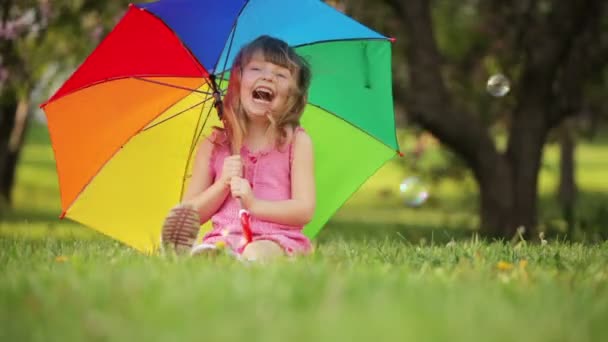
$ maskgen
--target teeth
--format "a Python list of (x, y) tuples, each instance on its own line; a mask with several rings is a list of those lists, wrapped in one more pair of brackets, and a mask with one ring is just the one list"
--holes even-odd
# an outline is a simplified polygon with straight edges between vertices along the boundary
[(259, 88), (255, 88), (252, 95), (254, 99), (256, 99), (270, 102), (274, 97), (274, 95), (271, 89), (264, 87), (257, 87)]

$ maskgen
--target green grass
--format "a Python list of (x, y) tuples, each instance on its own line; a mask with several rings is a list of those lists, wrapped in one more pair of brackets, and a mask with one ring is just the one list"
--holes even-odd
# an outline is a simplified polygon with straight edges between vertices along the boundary
[[(491, 243), (477, 239), (472, 233), (475, 225), (474, 187), (469, 178), (461, 183), (446, 181), (431, 184), (431, 200), (419, 209), (402, 206), (395, 189), (406, 173), (397, 160), (384, 167), (355, 194), (314, 241), (316, 252), (310, 257), (267, 265), (245, 265), (226, 256), (213, 260), (142, 255), (87, 228), (58, 220), (59, 204), (52, 153), (43, 127), (32, 127), (19, 171), (14, 210), (0, 219), (0, 341), (75, 341), (90, 340), (329, 341), (604, 341), (608, 336), (608, 243), (573, 243), (553, 238), (540, 245), (518, 240)], [(605, 204), (608, 187), (601, 175), (608, 166), (606, 145), (581, 145), (578, 156), (581, 199), (586, 206)], [(549, 145), (541, 177), (542, 217), (550, 221), (556, 214), (552, 198), (557, 150)]]
[(37, 240), (0, 239), (0, 262), (4, 270), (0, 282), (0, 339), (4, 341), (160, 340), (359, 341), (380, 340), (447, 341), (603, 341), (608, 333), (605, 322), (608, 317), (608, 270), (605, 261), (608, 257), (608, 244), (590, 246), (550, 243), (544, 246), (489, 244), (470, 240), (449, 245), (411, 245), (404, 241), (392, 240), (370, 242), (335, 240), (319, 245), (316, 255), (294, 262), (246, 266), (225, 257), (213, 261), (184, 258), (145, 257), (107, 240), (84, 240), (49, 237)]

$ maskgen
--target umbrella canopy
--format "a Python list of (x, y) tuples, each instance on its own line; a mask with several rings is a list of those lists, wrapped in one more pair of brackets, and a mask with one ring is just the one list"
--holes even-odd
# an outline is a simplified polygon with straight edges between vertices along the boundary
[(361, 184), (398, 151), (395, 129), (392, 93), (390, 40), (318, 0), (301, 0), (287, 4), (284, 0), (162, 0), (157, 2), (130, 6), (123, 18), (67, 81), (42, 107), (46, 113), (58, 172), (63, 216), (82, 223), (144, 252), (153, 252), (158, 246), (162, 222), (169, 209), (180, 201), (190, 178), (193, 157), (199, 141), (210, 133), (213, 126), (221, 126), (214, 107), (210, 78), (216, 77), (221, 89), (226, 89), (229, 69), (239, 49), (253, 39), (264, 34), (284, 40), (310, 63), (313, 75), (308, 102), (301, 122), (314, 143), (317, 196), (317, 207), (314, 218), (303, 230), (307, 236), (314, 237), (332, 215)]

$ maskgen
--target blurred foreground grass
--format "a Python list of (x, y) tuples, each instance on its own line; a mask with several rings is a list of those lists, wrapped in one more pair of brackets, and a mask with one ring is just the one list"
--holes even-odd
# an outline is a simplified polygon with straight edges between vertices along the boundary
[[(387, 164), (348, 201), (315, 241), (316, 253), (310, 257), (268, 265), (244, 265), (227, 257), (210, 260), (141, 255), (124, 246), (77, 224), (56, 220), (60, 210), (52, 153), (44, 127), (33, 127), (23, 156), (15, 199), (15, 210), (0, 219), (0, 341), (74, 341), (91, 340), (332, 341), (406, 340), (417, 341), (604, 341), (608, 336), (608, 265), (608, 243), (568, 243), (554, 239), (535, 245), (519, 240), (491, 243), (478, 240), (471, 234), (476, 223), (474, 187), (470, 179), (457, 183), (448, 181), (432, 184), (430, 201), (420, 208), (404, 207), (396, 193), (399, 182), (406, 175), (398, 160)], [(601, 145), (582, 145), (578, 155), (582, 205), (605, 204), (608, 186), (602, 176), (608, 167), (607, 148)], [(541, 179), (541, 217), (547, 222), (560, 219), (552, 198), (556, 180), (557, 150), (552, 146), (547, 148)], [(593, 222), (599, 230), (607, 227), (601, 216)]]
[(337, 239), (319, 245), (316, 253), (311, 257), (268, 265), (244, 265), (227, 257), (214, 260), (143, 256), (108, 240), (85, 240), (53, 237), (38, 240), (0, 239), (0, 264), (3, 270), (0, 279), (0, 341), (42, 341), (125, 340), (166, 341), (185, 340), (242, 341), (605, 341), (608, 331), (605, 323), (608, 318), (608, 244), (590, 245), (551, 243), (533, 246), (478, 242), (474, 240), (438, 245), (414, 245), (398, 240), (372, 241), (348, 241)]

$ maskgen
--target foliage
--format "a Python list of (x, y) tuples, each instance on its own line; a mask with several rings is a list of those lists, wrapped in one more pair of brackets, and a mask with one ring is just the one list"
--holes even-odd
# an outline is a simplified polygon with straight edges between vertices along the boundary
[[(8, 0), (3, 4), (4, 14), (2, 22), (3, 29), (0, 38), (5, 57), (2, 62), (3, 81), (8, 81), (28, 92), (40, 81), (47, 83), (50, 81), (48, 73), (56, 74), (58, 70), (70, 70), (84, 58), (116, 22), (128, 2), (122, 1), (101, 2), (88, 0), (51, 2), (47, 0), (32, 0), (16, 1)], [(20, 95), (27, 96), (27, 92)]]

